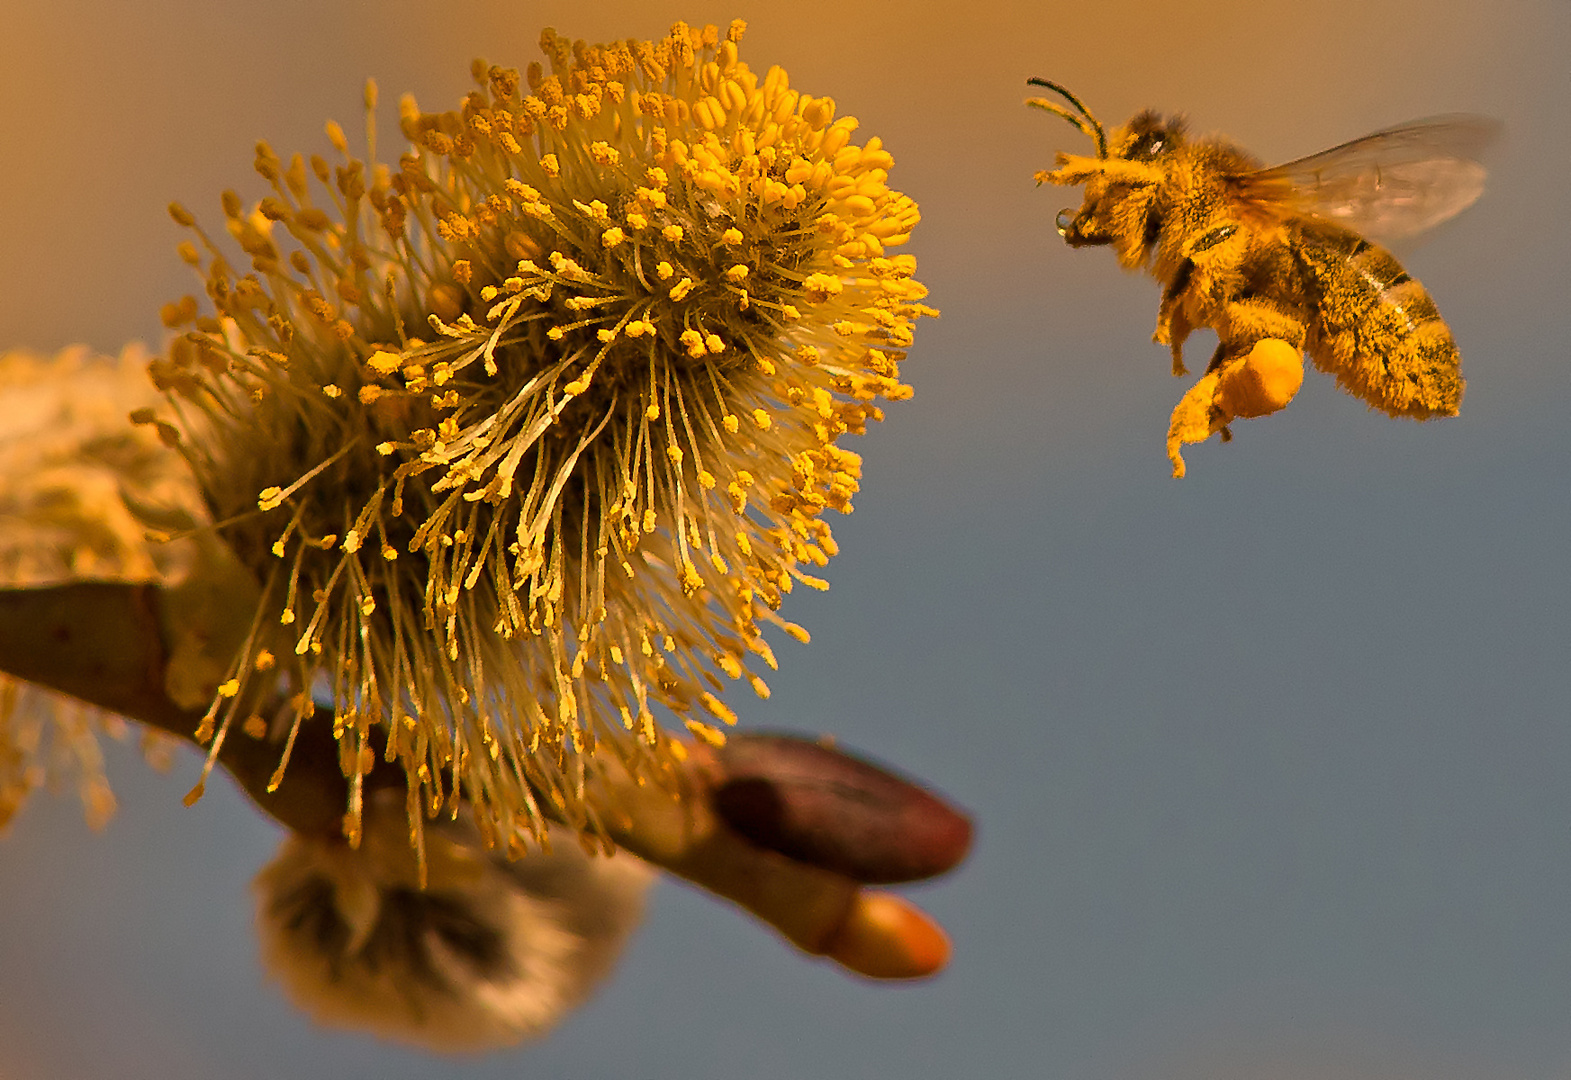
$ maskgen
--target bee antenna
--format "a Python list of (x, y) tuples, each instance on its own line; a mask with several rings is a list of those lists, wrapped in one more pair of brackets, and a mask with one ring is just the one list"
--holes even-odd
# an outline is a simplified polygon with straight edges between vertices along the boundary
[(1064, 87), (1049, 80), (1034, 77), (1027, 80), (1027, 84), (1044, 87), (1060, 95), (1079, 112), (1079, 116), (1045, 99), (1028, 99), (1027, 104), (1050, 112), (1070, 122), (1094, 141), (1100, 157), (1107, 158), (1107, 142), (1104, 128), (1077, 97)]

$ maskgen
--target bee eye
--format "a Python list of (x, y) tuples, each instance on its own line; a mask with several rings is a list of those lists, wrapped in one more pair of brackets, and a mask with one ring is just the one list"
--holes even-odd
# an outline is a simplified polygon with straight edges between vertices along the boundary
[(1145, 133), (1136, 138), (1128, 150), (1127, 157), (1131, 160), (1149, 161), (1155, 158), (1165, 149), (1167, 138), (1165, 132), (1156, 131)]

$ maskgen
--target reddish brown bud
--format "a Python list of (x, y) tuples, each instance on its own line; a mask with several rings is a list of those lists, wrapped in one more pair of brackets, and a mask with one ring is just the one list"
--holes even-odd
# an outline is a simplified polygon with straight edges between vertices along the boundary
[(716, 755), (723, 775), (712, 797), (719, 818), (750, 842), (863, 883), (892, 883), (926, 878), (948, 871), (963, 858), (969, 847), (972, 829), (969, 818), (920, 786), (823, 744), (789, 735), (733, 735)]

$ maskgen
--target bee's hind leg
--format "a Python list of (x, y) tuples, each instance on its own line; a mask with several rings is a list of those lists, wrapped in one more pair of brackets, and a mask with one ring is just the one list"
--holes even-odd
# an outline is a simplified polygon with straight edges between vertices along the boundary
[(1265, 298), (1236, 299), (1225, 304), (1219, 316), (1211, 324), (1218, 334), (1221, 343), (1209, 369), (1216, 369), (1225, 359), (1248, 354), (1259, 341), (1269, 338), (1278, 339), (1301, 352), (1304, 347), (1307, 331), (1304, 321)]
[(1232, 440), (1229, 424), (1235, 419), (1263, 416), (1282, 409), (1296, 394), (1303, 380), (1303, 359), (1299, 348), (1284, 338), (1268, 336), (1240, 343), (1223, 339), (1204, 375), (1184, 396), (1172, 414), (1166, 447), (1176, 477), (1183, 477), (1185, 469), (1180, 452), (1183, 443), (1198, 443), (1219, 432), (1223, 442)]
[(1301, 386), (1303, 375), (1303, 349), (1308, 330), (1301, 318), (1270, 301), (1256, 297), (1228, 302), (1216, 324), (1221, 341), (1206, 371), (1219, 376), (1215, 403), (1230, 419), (1258, 417), (1278, 411), (1290, 402)]
[(1219, 371), (1210, 371), (1186, 392), (1172, 413), (1166, 443), (1167, 454), (1172, 464), (1174, 478), (1183, 478), (1186, 468), (1180, 452), (1183, 444), (1203, 442), (1218, 431), (1226, 432), (1231, 416), (1216, 403), (1221, 375)]

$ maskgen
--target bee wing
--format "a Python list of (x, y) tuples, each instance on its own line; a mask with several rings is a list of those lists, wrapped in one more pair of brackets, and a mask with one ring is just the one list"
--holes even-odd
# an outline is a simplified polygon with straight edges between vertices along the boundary
[(1252, 174), (1248, 181), (1264, 190), (1291, 188), (1297, 210), (1331, 220), (1372, 238), (1387, 241), (1410, 236), (1444, 222), (1470, 206), (1483, 193), (1486, 170), (1477, 158), (1499, 135), (1500, 122), (1481, 116), (1454, 114), (1420, 120), (1382, 130), (1316, 154)]

